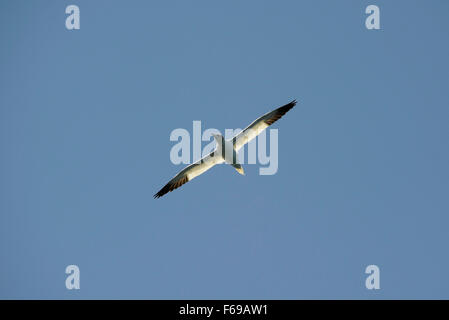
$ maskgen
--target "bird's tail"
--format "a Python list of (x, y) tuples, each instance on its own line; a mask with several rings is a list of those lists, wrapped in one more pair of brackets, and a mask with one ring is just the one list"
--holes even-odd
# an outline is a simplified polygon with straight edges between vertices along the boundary
[(244, 175), (245, 175), (243, 167), (239, 164), (231, 164), (236, 170), (239, 174)]

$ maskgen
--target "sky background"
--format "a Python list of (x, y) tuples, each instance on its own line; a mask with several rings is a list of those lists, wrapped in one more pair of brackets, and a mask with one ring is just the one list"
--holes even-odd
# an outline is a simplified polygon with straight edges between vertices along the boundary
[[(170, 299), (334, 299), (449, 298), (449, 142), (449, 1), (417, 1), (83, 1), (24, 1), (2, 0), (0, 12), (0, 298), (79, 299), (105, 298)], [(261, 115), (296, 98), (300, 103), (273, 126), (279, 129), (279, 171), (273, 176), (259, 176), (260, 165), (244, 165), (246, 176), (240, 176), (232, 167), (221, 165), (156, 201), (152, 196), (184, 166), (171, 164), (169, 153), (174, 143), (168, 139), (173, 128), (192, 129), (192, 120), (201, 120), (204, 128), (242, 128)], [(80, 6), (81, 30), (70, 31), (65, 28), (65, 8), (72, 3)], [(380, 7), (381, 30), (365, 29), (365, 8), (372, 3)], [(364, 269), (371, 264), (380, 266), (380, 290), (366, 290)], [(74, 263), (81, 271), (81, 290), (67, 290), (65, 268)]]

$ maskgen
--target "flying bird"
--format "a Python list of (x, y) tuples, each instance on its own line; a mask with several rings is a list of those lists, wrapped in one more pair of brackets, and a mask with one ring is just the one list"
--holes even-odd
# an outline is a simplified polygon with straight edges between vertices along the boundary
[(154, 198), (159, 198), (169, 192), (174, 190), (208, 170), (215, 165), (225, 162), (235, 168), (238, 173), (244, 175), (244, 171), (237, 157), (237, 153), (245, 144), (249, 142), (257, 136), (264, 130), (278, 120), (297, 104), (295, 99), (289, 103), (263, 115), (254, 121), (246, 128), (231, 139), (225, 140), (223, 136), (219, 134), (212, 134), (216, 142), (216, 149), (201, 159), (183, 169), (175, 176), (160, 190), (154, 196)]

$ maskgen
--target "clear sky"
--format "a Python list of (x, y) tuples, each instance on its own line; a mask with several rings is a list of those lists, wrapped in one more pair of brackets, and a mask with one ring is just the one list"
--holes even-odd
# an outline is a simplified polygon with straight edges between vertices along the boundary
[[(0, 298), (192, 298), (258, 298), (273, 299), (332, 298), (383, 299), (396, 298), (449, 298), (449, 166), (449, 18), (449, 1), (349, 1), (23, 1), (3, 0), (0, 7)], [(246, 177), (222, 164), (157, 201), (152, 197), (181, 167), (170, 162), (170, 132), (177, 127), (192, 130), (192, 120), (201, 120), (204, 128), (242, 128), (262, 114), (297, 98), (299, 104), (272, 127), (279, 129), (279, 170), (275, 176), (259, 176), (259, 165), (245, 165)], [(65, 29), (65, 8), (72, 3), (80, 6), (81, 30)], [(372, 263), (380, 267), (380, 291), (365, 289), (365, 268)], [(365, 8), (371, 4), (379, 5), (381, 30), (365, 29)], [(74, 263), (81, 271), (81, 290), (67, 290), (65, 268)]]

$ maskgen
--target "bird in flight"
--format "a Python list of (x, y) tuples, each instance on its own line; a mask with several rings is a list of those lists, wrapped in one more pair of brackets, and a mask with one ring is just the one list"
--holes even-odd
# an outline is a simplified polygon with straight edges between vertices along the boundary
[(160, 190), (154, 196), (154, 198), (159, 198), (169, 192), (174, 190), (208, 170), (215, 165), (225, 162), (235, 168), (239, 174), (244, 175), (244, 170), (238, 160), (237, 155), (238, 151), (247, 143), (253, 139), (269, 126), (278, 120), (297, 104), (295, 99), (289, 103), (263, 115), (254, 121), (246, 128), (231, 139), (225, 140), (223, 136), (219, 134), (212, 134), (216, 142), (216, 149), (201, 159), (183, 169), (175, 176)]

